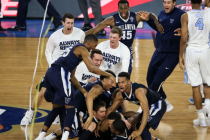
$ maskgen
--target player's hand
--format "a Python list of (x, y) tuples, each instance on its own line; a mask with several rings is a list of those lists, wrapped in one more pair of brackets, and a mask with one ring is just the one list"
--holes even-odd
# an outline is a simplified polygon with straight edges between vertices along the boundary
[(181, 28), (176, 29), (174, 32), (178, 32), (173, 34), (176, 36), (181, 36)]
[(113, 87), (116, 87), (116, 78), (112, 75), (110, 74), (109, 78), (111, 79), (113, 83), (112, 84)]
[(93, 117), (91, 117), (89, 116), (85, 123), (85, 126), (84, 126), (86, 130), (87, 130), (90, 125), (92, 122)]
[(100, 121), (97, 125), (97, 128), (95, 130), (95, 135), (96, 137), (100, 137), (100, 135), (98, 133), (100, 129), (102, 121), (101, 123)]
[(128, 129), (129, 131), (131, 129), (131, 125), (128, 121), (124, 119), (123, 121), (125, 122), (126, 126)]
[(184, 70), (183, 64), (184, 66), (184, 61), (183, 57), (179, 57), (179, 65), (182, 70)]
[(146, 21), (149, 20), (149, 15), (147, 11), (139, 11), (137, 15), (139, 15), (141, 19)]
[(87, 97), (88, 93), (89, 92), (86, 92), (83, 94), (85, 98)]
[(157, 23), (156, 26), (157, 30), (162, 34), (164, 33), (164, 29), (162, 25), (159, 23)]
[(89, 131), (91, 131), (91, 134), (96, 128), (96, 123), (92, 122), (88, 128)]
[(88, 79), (88, 83), (93, 82), (97, 80), (98, 79), (94, 77), (90, 77), (92, 78)]
[(134, 140), (136, 137), (141, 135), (141, 133), (137, 131), (133, 131), (129, 138), (130, 140)]

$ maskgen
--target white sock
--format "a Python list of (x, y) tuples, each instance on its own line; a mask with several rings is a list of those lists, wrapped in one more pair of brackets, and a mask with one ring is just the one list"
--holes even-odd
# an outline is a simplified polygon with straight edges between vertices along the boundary
[(198, 110), (197, 111), (198, 117), (200, 120), (204, 120), (205, 118), (204, 114), (202, 110), (202, 109)]
[(210, 106), (210, 99), (205, 99), (205, 100), (204, 104), (208, 106), (209, 108)]
[(68, 140), (69, 135), (69, 131), (65, 131), (62, 136), (62, 140)]
[(43, 131), (39, 133), (38, 139), (43, 140), (46, 134), (47, 133)]

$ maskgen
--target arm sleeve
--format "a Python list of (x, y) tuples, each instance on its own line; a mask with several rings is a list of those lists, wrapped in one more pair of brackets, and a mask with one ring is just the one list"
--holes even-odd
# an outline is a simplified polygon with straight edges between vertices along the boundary
[[(122, 71), (127, 72), (128, 72), (128, 70), (130, 62), (130, 51), (126, 48), (126, 50), (124, 50), (124, 53), (122, 61)], [(128, 46), (124, 46), (126, 47)]]
[(84, 71), (84, 65), (85, 65), (83, 61), (82, 63), (80, 63), (77, 67), (75, 72), (75, 76), (78, 81), (83, 83), (86, 84), (88, 83), (88, 79), (84, 80), (82, 80), (82, 78)]
[(85, 35), (84, 31), (81, 31), (81, 34), (80, 43), (83, 43), (84, 41)]
[[(150, 20), (146, 21), (148, 25), (156, 31), (158, 31), (154, 22), (153, 18), (151, 18), (151, 14), (153, 14), (156, 18), (156, 15), (152, 13), (150, 13), (149, 18), (149, 19)], [(159, 18), (158, 16), (157, 21)]]
[(49, 66), (50, 67), (53, 62), (53, 57), (52, 57), (54, 49), (55, 49), (53, 38), (53, 36), (50, 36), (50, 38), (48, 40), (45, 51), (45, 55)]

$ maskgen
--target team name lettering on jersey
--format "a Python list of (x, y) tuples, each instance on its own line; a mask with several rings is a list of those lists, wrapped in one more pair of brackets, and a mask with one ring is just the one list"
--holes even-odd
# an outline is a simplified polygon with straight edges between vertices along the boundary
[(120, 57), (107, 53), (104, 52), (103, 55), (103, 60), (109, 63), (111, 63), (115, 65), (116, 64), (119, 62), (120, 62)]
[(65, 50), (67, 48), (72, 47), (77, 44), (81, 42), (78, 40), (74, 40), (72, 41), (66, 41), (60, 42), (59, 47), (60, 45), (60, 50)]
[(117, 26), (119, 27), (123, 30), (136, 30), (136, 28), (135, 24), (123, 24), (125, 25), (121, 25)]
[[(86, 80), (92, 78), (90, 77), (94, 77), (93, 75), (89, 75), (83, 74), (82, 76), (82, 80)], [(100, 79), (96, 77), (94, 78), (97, 78), (98, 81)]]
[(203, 14), (199, 13), (194, 15), (197, 17), (195, 18), (203, 18)]

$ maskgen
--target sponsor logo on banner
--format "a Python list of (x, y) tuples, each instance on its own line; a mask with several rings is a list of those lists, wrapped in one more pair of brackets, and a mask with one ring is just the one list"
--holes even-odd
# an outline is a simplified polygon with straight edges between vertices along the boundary
[[(186, 12), (192, 10), (192, 6), (191, 5), (190, 0), (186, 0), (185, 2), (187, 2), (176, 6), (178, 8)], [(201, 9), (205, 9), (208, 7), (205, 7), (204, 2), (205, 4), (205, 0), (202, 0), (202, 1)]]

